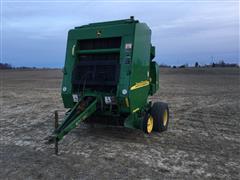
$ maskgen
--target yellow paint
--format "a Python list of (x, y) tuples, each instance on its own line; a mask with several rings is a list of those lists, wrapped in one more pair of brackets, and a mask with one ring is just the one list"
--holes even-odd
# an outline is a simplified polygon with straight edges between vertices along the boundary
[(153, 126), (153, 117), (150, 115), (147, 122), (147, 132), (150, 133), (152, 132)]
[(133, 90), (144, 87), (149, 85), (149, 81), (147, 80), (143, 81), (137, 83), (133, 86), (129, 89), (132, 90)]
[(129, 101), (127, 97), (125, 99), (126, 106), (129, 107)]
[(133, 110), (133, 113), (137, 112), (139, 109), (140, 108), (137, 108)]
[(164, 116), (163, 114), (164, 118), (163, 116), (163, 122), (164, 126), (166, 126), (168, 119), (168, 114), (166, 109), (164, 112)]

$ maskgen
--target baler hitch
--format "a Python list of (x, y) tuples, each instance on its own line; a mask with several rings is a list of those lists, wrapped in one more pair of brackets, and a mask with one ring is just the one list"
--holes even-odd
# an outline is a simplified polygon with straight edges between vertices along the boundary
[(56, 111), (55, 112), (55, 130), (50, 140), (48, 141), (55, 142), (55, 154), (58, 154), (58, 141), (60, 141), (64, 136), (78, 125), (78, 124), (86, 119), (96, 111), (96, 107), (97, 101), (96, 97), (84, 97), (71, 109), (69, 113), (67, 113), (64, 119), (64, 120), (60, 126), (58, 126), (58, 115)]

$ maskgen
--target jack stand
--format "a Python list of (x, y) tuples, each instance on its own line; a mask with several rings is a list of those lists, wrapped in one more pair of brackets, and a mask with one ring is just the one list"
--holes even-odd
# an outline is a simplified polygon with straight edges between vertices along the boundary
[[(57, 109), (54, 113), (55, 119), (55, 131), (57, 129), (59, 124), (58, 121), (59, 117), (58, 119), (58, 113)], [(55, 154), (58, 155), (58, 139), (56, 138), (54, 139), (55, 143)]]

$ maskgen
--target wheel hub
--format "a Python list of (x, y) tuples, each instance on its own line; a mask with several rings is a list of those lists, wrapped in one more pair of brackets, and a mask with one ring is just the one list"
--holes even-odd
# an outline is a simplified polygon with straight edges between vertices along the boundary
[(168, 117), (168, 113), (166, 109), (164, 112), (164, 116), (163, 114), (164, 118), (163, 116), (163, 123), (165, 127), (167, 125)]
[(150, 133), (152, 132), (153, 126), (153, 117), (151, 116), (149, 116), (147, 123), (147, 132)]

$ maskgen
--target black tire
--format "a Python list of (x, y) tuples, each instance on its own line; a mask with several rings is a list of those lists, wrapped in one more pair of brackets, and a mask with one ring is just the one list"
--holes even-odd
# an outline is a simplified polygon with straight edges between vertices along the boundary
[[(158, 132), (162, 132), (166, 130), (167, 130), (169, 121), (169, 111), (168, 104), (166, 103), (161, 102), (158, 102), (154, 103), (151, 109), (151, 114), (153, 118), (154, 121), (153, 130)], [(167, 114), (167, 118), (166, 116)]]
[(143, 119), (142, 124), (142, 129), (145, 133), (150, 134), (153, 130), (154, 122), (153, 118), (150, 113), (146, 113), (146, 114)]

